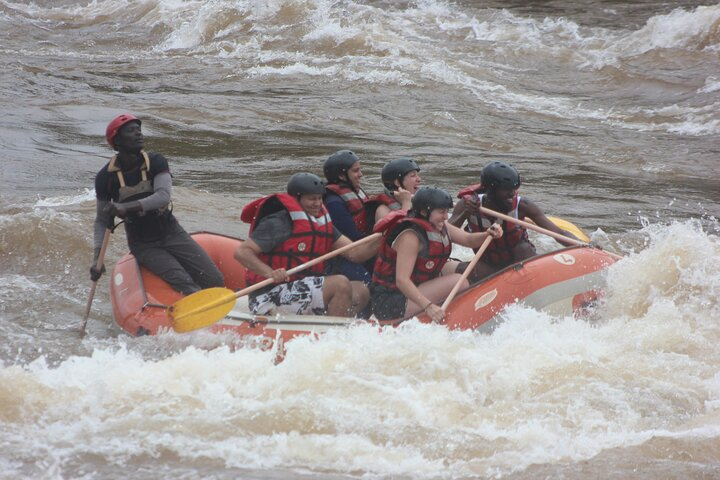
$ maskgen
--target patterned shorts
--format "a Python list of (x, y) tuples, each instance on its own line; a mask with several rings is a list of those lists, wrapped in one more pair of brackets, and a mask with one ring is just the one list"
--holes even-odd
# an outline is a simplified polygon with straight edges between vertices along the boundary
[(291, 282), (277, 285), (271, 289), (255, 295), (251, 295), (249, 299), (249, 307), (252, 312), (259, 315), (280, 314), (309, 314), (322, 315), (326, 313), (322, 291), (325, 277), (319, 276), (313, 277), (307, 277)]

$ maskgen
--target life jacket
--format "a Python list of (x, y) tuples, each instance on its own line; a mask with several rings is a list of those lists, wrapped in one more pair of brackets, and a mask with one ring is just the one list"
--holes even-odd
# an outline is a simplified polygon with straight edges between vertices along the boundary
[(458, 193), (457, 197), (461, 199), (466, 196), (476, 196), (480, 193), (484, 193), (485, 189), (481, 184), (475, 184), (464, 188)]
[(413, 228), (423, 233), (427, 241), (427, 249), (421, 249), (416, 260), (411, 277), (414, 284), (418, 285), (437, 277), (441, 274), (442, 269), (450, 257), (452, 245), (447, 229), (439, 233), (432, 224), (425, 219), (414, 217), (409, 217), (405, 211), (395, 211), (383, 218), (375, 227), (374, 231), (383, 233), (383, 238), (373, 272), (372, 282), (391, 290), (398, 290), (396, 283), (396, 274), (397, 252), (392, 248), (392, 244), (399, 234), (408, 228)]
[[(165, 233), (169, 221), (174, 219), (171, 215), (171, 207), (167, 206), (147, 212), (137, 212), (129, 214), (125, 220), (128, 237), (134, 240), (151, 241), (161, 238)], [(114, 155), (108, 164), (107, 171), (115, 174), (119, 185), (117, 203), (136, 201), (148, 197), (155, 193), (150, 172), (150, 159), (146, 151), (140, 151), (144, 161), (139, 167), (141, 180), (136, 184), (132, 186), (126, 184), (124, 173), (117, 164), (118, 155)]]
[(140, 168), (141, 180), (136, 185), (132, 186), (126, 185), (124, 175), (120, 167), (116, 164), (118, 156), (114, 155), (108, 164), (107, 171), (116, 174), (119, 183), (118, 196), (118, 202), (120, 203), (138, 200), (150, 196), (154, 192), (151, 180), (147, 177), (150, 167), (150, 161), (149, 157), (145, 151), (141, 151), (144, 160)]
[(394, 198), (389, 190), (385, 189), (382, 193), (371, 195), (366, 202), (366, 208), (369, 219), (374, 222), (377, 209), (380, 205), (386, 205), (391, 211), (396, 211), (401, 209), (402, 205)]
[(397, 201), (389, 190), (385, 189), (382, 193), (376, 194), (371, 196), (368, 200), (368, 202), (372, 202), (378, 205), (385, 205), (392, 211), (400, 210), (403, 206)]
[[(283, 209), (287, 210), (292, 221), (292, 232), (289, 238), (268, 253), (261, 252), (258, 257), (273, 269), (283, 268), (289, 270), (331, 251), (333, 242), (333, 226), (330, 216), (323, 205), (321, 217), (313, 217), (307, 214), (295, 197), (285, 193), (281, 193), (261, 198), (249, 204), (242, 210), (241, 219), (245, 222), (250, 224), (250, 234), (254, 230), (263, 217)], [(290, 282), (309, 276), (323, 275), (325, 263), (321, 262), (290, 277)], [(263, 281), (267, 277), (263, 277), (247, 269), (246, 282), (250, 285)]]
[(356, 191), (346, 184), (327, 184), (326, 189), (338, 195), (344, 202), (358, 230), (366, 236), (370, 231), (370, 224), (368, 220), (368, 216), (365, 203), (368, 201), (368, 197), (362, 189)]
[[(494, 266), (504, 266), (512, 262), (514, 259), (512, 252), (513, 248), (523, 241), (529, 241), (527, 230), (518, 224), (511, 222), (503, 221), (501, 225), (503, 229), (503, 236), (498, 239), (494, 239), (489, 245), (483, 256), (483, 261)], [(481, 213), (469, 216), (466, 230), (470, 232), (484, 232), (497, 220), (493, 217)], [(473, 185), (460, 191), (459, 197), (472, 195), (481, 205), (486, 193), (478, 193), (480, 185)], [(519, 195), (515, 194), (513, 198), (511, 211), (506, 214), (514, 218), (519, 218), (518, 210), (521, 198)]]

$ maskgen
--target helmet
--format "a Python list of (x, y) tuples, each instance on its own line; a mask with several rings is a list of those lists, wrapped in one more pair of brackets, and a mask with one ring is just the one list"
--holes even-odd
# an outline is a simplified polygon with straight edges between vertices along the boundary
[(324, 163), (323, 170), (328, 183), (340, 183), (340, 175), (345, 174), (352, 166), (354, 164), (359, 161), (359, 157), (353, 152), (349, 150), (341, 150), (331, 155)]
[(484, 187), (489, 188), (517, 189), (520, 185), (520, 177), (516, 169), (510, 165), (499, 161), (495, 161), (485, 166), (481, 172), (481, 183)]
[(141, 122), (138, 118), (131, 114), (121, 114), (112, 120), (108, 125), (106, 129), (106, 139), (108, 143), (111, 147), (115, 148), (114, 139), (121, 127), (130, 122), (134, 121), (141, 125)]
[(421, 187), (414, 193), (412, 200), (412, 211), (419, 215), (422, 210), (428, 210), (428, 215), (431, 210), (439, 208), (453, 208), (453, 201), (451, 196), (446, 191), (436, 187)]
[(420, 168), (413, 159), (404, 157), (392, 160), (383, 167), (381, 174), (382, 181), (386, 188), (390, 190), (396, 190), (397, 188), (394, 183), (395, 180), (403, 181), (402, 180), (406, 174), (414, 170), (420, 171)]
[(322, 180), (318, 176), (311, 173), (303, 172), (292, 175), (287, 185), (287, 193), (293, 196), (297, 197), (303, 194), (318, 194), (325, 195), (325, 185)]

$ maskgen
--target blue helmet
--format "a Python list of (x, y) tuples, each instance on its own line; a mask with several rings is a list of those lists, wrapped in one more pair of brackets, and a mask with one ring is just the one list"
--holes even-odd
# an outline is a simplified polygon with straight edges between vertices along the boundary
[(499, 188), (506, 189), (518, 189), (521, 183), (519, 174), (513, 166), (499, 161), (494, 161), (483, 168), (481, 172), (481, 185), (489, 189)]
[(341, 150), (331, 155), (324, 163), (323, 168), (324, 174), (328, 182), (332, 184), (336, 184), (341, 182), (340, 175), (346, 174), (347, 172), (352, 166), (361, 159), (353, 152), (349, 150)]
[(392, 160), (383, 167), (381, 174), (382, 182), (387, 189), (392, 191), (397, 189), (394, 183), (395, 179), (401, 182), (405, 175), (414, 170), (420, 171), (420, 168), (412, 158), (404, 157)]
[(446, 191), (436, 187), (431, 187), (420, 187), (413, 196), (411, 210), (417, 215), (422, 215), (421, 210), (427, 210), (428, 215), (434, 209), (440, 208), (443, 209), (449, 209), (453, 207), (453, 201), (451, 196)]
[(325, 195), (325, 184), (318, 176), (307, 172), (301, 172), (293, 175), (289, 180), (287, 186), (287, 193), (293, 196), (298, 197), (303, 194), (316, 194)]

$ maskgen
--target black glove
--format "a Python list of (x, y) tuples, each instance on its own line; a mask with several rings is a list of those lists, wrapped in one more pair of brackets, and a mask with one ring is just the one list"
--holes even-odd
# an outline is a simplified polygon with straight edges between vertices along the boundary
[(104, 210), (105, 212), (117, 217), (124, 218), (130, 213), (133, 213), (142, 211), (142, 205), (137, 201), (131, 201), (133, 202), (120, 203), (116, 203), (112, 202), (107, 205)]
[(104, 265), (98, 270), (94, 265), (90, 267), (90, 277), (92, 282), (97, 282), (106, 270)]

